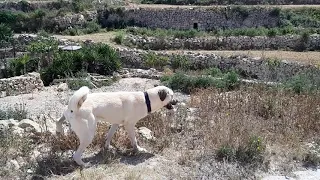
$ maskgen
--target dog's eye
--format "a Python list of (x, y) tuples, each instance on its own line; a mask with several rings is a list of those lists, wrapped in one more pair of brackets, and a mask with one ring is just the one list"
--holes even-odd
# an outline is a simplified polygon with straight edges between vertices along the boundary
[(71, 113), (73, 113), (73, 110), (71, 110)]

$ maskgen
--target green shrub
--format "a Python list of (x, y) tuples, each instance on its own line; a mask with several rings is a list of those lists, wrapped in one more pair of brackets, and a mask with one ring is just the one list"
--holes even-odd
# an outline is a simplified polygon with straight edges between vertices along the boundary
[(272, 37), (273, 37), (279, 34), (278, 30), (274, 28), (270, 29), (267, 33), (267, 36)]
[(72, 4), (73, 10), (74, 12), (79, 13), (79, 12), (84, 11), (84, 6), (82, 1), (80, 0), (72, 0)]
[(226, 89), (230, 90), (234, 89), (240, 85), (239, 76), (235, 71), (231, 71), (229, 72), (228, 72), (224, 75), (222, 80), (226, 83), (225, 88), (228, 88)]
[(99, 32), (101, 28), (99, 24), (98, 24), (94, 21), (90, 21), (92, 22), (88, 22), (85, 26), (85, 27), (83, 31), (85, 34), (90, 34), (94, 33)]
[(191, 66), (191, 63), (187, 56), (181, 55), (173, 55), (171, 62), (171, 66), (173, 69), (174, 70), (180, 69), (185, 70), (189, 70)]
[(116, 36), (114, 38), (114, 42), (116, 42), (118, 44), (122, 44), (124, 39), (124, 34), (122, 32), (118, 32)]
[(210, 75), (214, 77), (222, 77), (223, 73), (222, 72), (219, 68), (210, 68), (206, 70), (205, 70), (207, 75)]
[(245, 144), (237, 147), (233, 147), (228, 145), (223, 146), (216, 151), (216, 158), (219, 160), (235, 161), (246, 164), (252, 164), (261, 163), (264, 159), (263, 155), (265, 151), (265, 146), (263, 142), (261, 137), (254, 136), (249, 139), (249, 141)]
[(225, 160), (230, 161), (234, 161), (235, 159), (235, 152), (234, 148), (233, 148), (229, 146), (223, 146), (217, 150), (216, 154), (216, 158), (221, 161)]
[(82, 49), (75, 51), (61, 51), (54, 56), (53, 61), (49, 66), (44, 68), (41, 72), (41, 78), (45, 85), (49, 85), (55, 78), (63, 78), (69, 75), (75, 74), (75, 73), (83, 70), (90, 73), (96, 73), (104, 75), (109, 75), (120, 68), (121, 64), (119, 56), (117, 52), (109, 46), (103, 43), (94, 44), (89, 46), (83, 46)]
[(302, 35), (301, 33), (299, 41), (298, 43), (294, 50), (299, 51), (303, 51), (307, 50), (307, 47), (309, 42), (310, 36), (308, 32), (302, 32)]
[(155, 53), (151, 52), (149, 53), (145, 53), (143, 56), (144, 64), (145, 66), (150, 68), (150, 67), (158, 69), (163, 69), (164, 67), (164, 66), (168, 65), (169, 61), (169, 58), (164, 56), (158, 55)]
[(289, 80), (283, 83), (285, 88), (293, 91), (298, 94), (305, 93), (313, 92), (314, 90), (318, 88), (317, 84), (315, 84), (311, 81), (313, 80), (305, 74), (300, 74), (295, 76)]
[[(193, 90), (212, 87), (220, 88), (218, 89), (229, 91), (239, 87), (240, 83), (239, 76), (235, 71), (229, 71), (225, 73), (222, 73), (219, 69), (215, 68), (212, 68), (204, 70), (205, 75), (190, 76), (190, 75), (183, 74), (182, 72), (178, 72), (170, 76), (164, 76), (159, 80), (165, 84), (169, 86), (173, 89), (175, 90), (179, 90), (183, 92), (188, 93), (192, 92)], [(208, 76), (208, 75), (212, 75), (213, 76)]]
[(279, 17), (281, 13), (281, 9), (277, 7), (275, 8), (273, 8), (270, 12), (270, 16), (277, 17)]

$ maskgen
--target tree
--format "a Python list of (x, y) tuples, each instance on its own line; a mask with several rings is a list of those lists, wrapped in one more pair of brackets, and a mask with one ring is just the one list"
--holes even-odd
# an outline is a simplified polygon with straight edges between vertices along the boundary
[[(0, 47), (3, 47), (3, 45), (5, 49), (4, 58), (3, 64), (5, 65), (5, 69), (6, 69), (5, 71), (7, 70), (6, 53), (7, 44), (13, 39), (13, 33), (10, 27), (9, 27), (5, 24), (4, 23), (0, 23)], [(7, 76), (6, 73), (7, 72), (5, 72), (5, 76)]]

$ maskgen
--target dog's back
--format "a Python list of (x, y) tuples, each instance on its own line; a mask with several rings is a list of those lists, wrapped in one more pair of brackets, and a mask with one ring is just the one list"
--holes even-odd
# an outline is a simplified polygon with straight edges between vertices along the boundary
[(137, 121), (147, 115), (147, 110), (146, 106), (143, 92), (106, 92), (102, 93), (96, 93), (88, 94), (86, 100), (82, 104), (79, 110), (79, 113), (85, 114), (89, 112), (92, 112), (96, 118), (107, 121), (111, 123), (115, 123), (120, 124), (129, 123), (129, 121)]

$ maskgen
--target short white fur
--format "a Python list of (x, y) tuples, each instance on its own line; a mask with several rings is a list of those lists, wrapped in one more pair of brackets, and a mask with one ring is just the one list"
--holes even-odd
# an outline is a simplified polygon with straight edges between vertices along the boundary
[[(69, 101), (67, 110), (64, 111), (63, 115), (57, 123), (57, 130), (55, 131), (62, 133), (62, 122), (66, 119), (70, 122), (71, 128), (76, 134), (80, 142), (79, 146), (73, 157), (76, 163), (82, 166), (87, 166), (82, 160), (81, 157), (84, 151), (91, 143), (94, 137), (98, 120), (106, 121), (112, 123), (112, 125), (108, 132), (105, 145), (105, 148), (111, 148), (110, 143), (113, 136), (120, 124), (124, 125), (125, 128), (128, 133), (131, 143), (131, 144), (135, 150), (147, 152), (146, 150), (138, 145), (135, 135), (135, 124), (141, 119), (148, 115), (147, 107), (145, 100), (144, 92), (140, 91), (136, 92), (112, 92), (90, 93), (90, 88), (83, 86), (73, 94)], [(151, 109), (150, 114), (173, 102), (173, 91), (169, 88), (165, 86), (158, 86), (146, 90), (150, 99)], [(171, 104), (175, 106), (175, 103)]]

